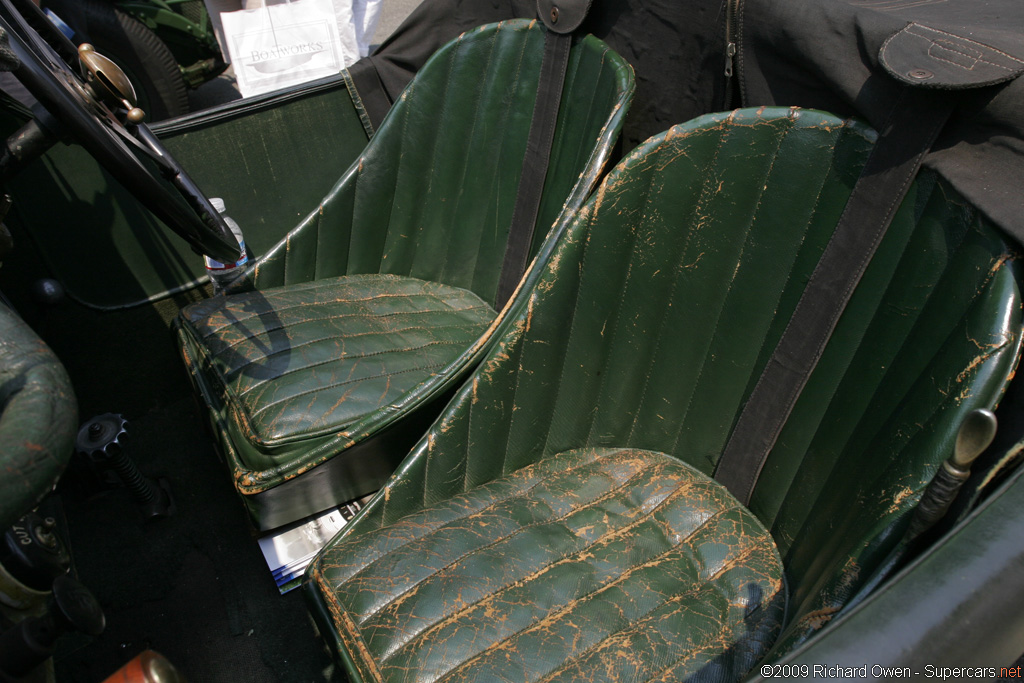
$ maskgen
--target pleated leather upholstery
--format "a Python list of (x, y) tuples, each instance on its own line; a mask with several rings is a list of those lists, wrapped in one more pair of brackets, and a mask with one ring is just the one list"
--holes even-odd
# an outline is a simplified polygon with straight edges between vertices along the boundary
[[(365, 414), (396, 401), (429, 374), (447, 367), (488, 328), (495, 314), (491, 307), (467, 290), (411, 278), (383, 275), (355, 275), (210, 299), (189, 307), (186, 313), (191, 333), (188, 339), (202, 342), (189, 344), (208, 376), (216, 379), (233, 411), (232, 426), (238, 425), (237, 439), (245, 439), (265, 447), (280, 445), (298, 437), (320, 436), (344, 429)], [(289, 461), (275, 452), (259, 461), (257, 453), (249, 460), (255, 469), (267, 469)]]
[[(239, 491), (247, 496), (265, 492), (359, 445), (373, 447), (373, 440), (457, 385), (479, 358), (491, 337), (494, 299), (536, 94), (546, 29), (535, 21), (515, 20), (470, 31), (443, 48), (418, 73), (358, 159), (313, 212), (255, 264), (227, 298), (186, 307), (179, 319), (179, 342), (199, 393), (205, 398)], [(531, 254), (547, 255), (567, 220), (592, 190), (612, 150), (633, 92), (632, 69), (598, 39), (588, 36), (574, 41)], [(360, 475), (338, 495), (358, 495), (378, 489), (383, 479)], [(403, 436), (402, 448), (380, 447), (392, 470), (423, 426)], [(373, 307), (373, 315), (355, 315), (355, 298), (387, 297), (387, 301), (359, 302), (359, 311)]]
[[(311, 568), (308, 586), (327, 630), (345, 628), (325, 607), (347, 591), (344, 577), (333, 575), (334, 546), (356, 549), (402, 524), (402, 520), (560, 453), (587, 448), (624, 448), (664, 453), (706, 474), (711, 473), (747, 396), (760, 375), (840, 215), (876, 135), (862, 125), (812, 111), (767, 108), (707, 116), (679, 126), (642, 144), (613, 171), (571, 225), (527, 301), (516, 311), (508, 331), (384, 488)], [(996, 405), (1019, 359), (1022, 315), (1018, 256), (994, 228), (941, 179), (924, 170), (911, 188), (768, 459), (749, 508), (769, 530), (784, 562), (790, 604), (779, 649), (791, 648), (832, 616), (889, 552), (931, 476), (951, 452), (958, 427), (969, 410)], [(400, 595), (400, 588), (381, 582), (379, 600)], [(472, 572), (454, 580), (474, 581)]]
[[(256, 263), (249, 280), (262, 288), (346, 274), (379, 272), (415, 277), (469, 289), (486, 301), (493, 303), (535, 100), (545, 32), (537, 21), (513, 20), (467, 32), (435, 54), (399, 98), (362, 155), (320, 205), (281, 242)], [(578, 208), (594, 188), (620, 129), (634, 88), (632, 68), (595, 36), (576, 39), (571, 52), (531, 254), (536, 253), (548, 230), (565, 207)]]
[(414, 514), (385, 529), (333, 546), (319, 559), (329, 607), (363, 680), (412, 681), (683, 680), (697, 671), (717, 672), (707, 680), (730, 680), (756, 662), (778, 632), (784, 606), (780, 560), (768, 532), (722, 486), (665, 454), (625, 449), (581, 449), (552, 456)]

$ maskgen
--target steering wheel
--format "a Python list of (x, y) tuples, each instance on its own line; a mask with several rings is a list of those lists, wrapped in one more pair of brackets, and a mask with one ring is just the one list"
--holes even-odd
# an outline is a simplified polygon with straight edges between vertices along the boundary
[[(31, 2), (20, 2), (24, 16), (16, 10), (10, 0), (0, 0), (0, 27), (6, 31), (12, 49), (20, 63), (13, 73), (53, 118), (127, 189), (170, 228), (189, 243), (196, 251), (224, 262), (233, 262), (241, 257), (239, 245), (231, 231), (206, 197), (141, 120), (144, 113), (135, 107), (135, 93), (128, 79), (117, 66), (85, 45), (76, 50), (85, 76), (81, 77), (31, 25), (39, 27), (70, 61), (76, 61), (74, 47)], [(37, 122), (44, 130), (54, 126), (37, 117)]]

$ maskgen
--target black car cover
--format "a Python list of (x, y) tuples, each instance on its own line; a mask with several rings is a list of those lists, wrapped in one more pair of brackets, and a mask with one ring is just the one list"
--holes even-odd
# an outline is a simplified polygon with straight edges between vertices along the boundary
[[(635, 66), (638, 90), (622, 136), (627, 149), (678, 122), (706, 113), (739, 106), (783, 105), (822, 109), (841, 116), (859, 116), (881, 130), (902, 89), (915, 88), (947, 90), (955, 110), (923, 163), (941, 174), (1000, 226), (1024, 244), (1024, 206), (1020, 187), (1024, 176), (1024, 82), (1015, 78), (1024, 70), (1024, 1), (1007, 0), (595, 0), (582, 29), (603, 39)], [(375, 125), (412, 76), (438, 46), (476, 25), (508, 18), (536, 16), (535, 4), (527, 0), (425, 0), (375, 53), (350, 68), (356, 96)]]

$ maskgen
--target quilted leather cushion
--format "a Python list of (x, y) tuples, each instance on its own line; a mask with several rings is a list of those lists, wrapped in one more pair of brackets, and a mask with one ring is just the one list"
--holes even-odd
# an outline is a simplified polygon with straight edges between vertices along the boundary
[(329, 609), (336, 629), (363, 680), (404, 681), (615, 681), (682, 680), (699, 672), (704, 680), (737, 680), (757, 661), (777, 634), (784, 607), (781, 560), (770, 536), (758, 521), (715, 481), (664, 454), (647, 451), (603, 448), (575, 450), (552, 456), (385, 527), (331, 542), (308, 574)]
[[(255, 447), (269, 447), (337, 432), (372, 410), (394, 403), (406, 392), (453, 360), (482, 335), (497, 313), (469, 290), (407, 277), (371, 274), (340, 277), (223, 297), (215, 297), (184, 308), (182, 326), (199, 361), (204, 381), (217, 387), (236, 431)], [(273, 460), (254, 449), (239, 449), (242, 458), (253, 470), (273, 466)]]

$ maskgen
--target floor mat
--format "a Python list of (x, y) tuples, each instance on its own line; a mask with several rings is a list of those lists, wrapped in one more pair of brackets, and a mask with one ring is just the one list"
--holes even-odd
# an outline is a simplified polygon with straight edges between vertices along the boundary
[(243, 509), (201, 423), (191, 397), (186, 396), (137, 416), (129, 415), (127, 451), (147, 476), (168, 478), (174, 494), (178, 513), (169, 518), (145, 521), (126, 490), (91, 491), (84, 477), (69, 474), (60, 485), (78, 577), (96, 594), (108, 618), (105, 632), (95, 640), (79, 636), (63, 640), (56, 658), (58, 680), (91, 683), (102, 680), (143, 649), (155, 649), (175, 664), (188, 680), (215, 683), (222, 681), (341, 681), (308, 616), (301, 591), (280, 595), (263, 559)]

